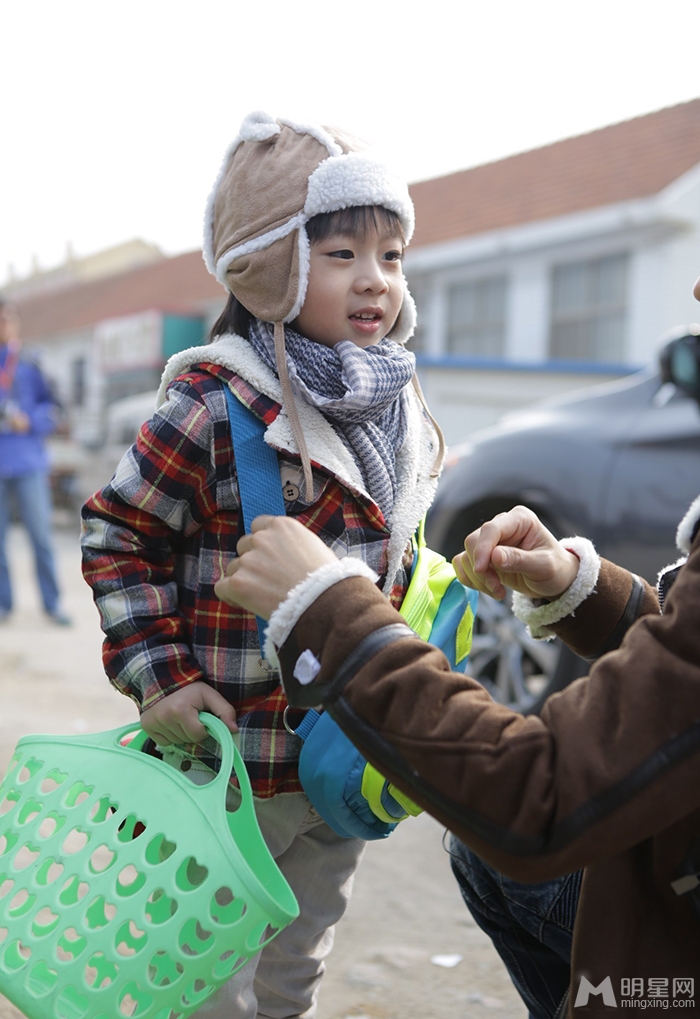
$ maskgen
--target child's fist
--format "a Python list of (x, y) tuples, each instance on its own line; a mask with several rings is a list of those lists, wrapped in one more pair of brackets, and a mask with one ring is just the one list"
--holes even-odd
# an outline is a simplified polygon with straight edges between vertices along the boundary
[(167, 746), (172, 743), (179, 744), (203, 742), (207, 735), (207, 730), (198, 718), (200, 711), (207, 711), (221, 719), (233, 733), (238, 731), (235, 710), (221, 694), (204, 682), (199, 681), (190, 684), (166, 696), (141, 714), (140, 722), (143, 729), (159, 746)]

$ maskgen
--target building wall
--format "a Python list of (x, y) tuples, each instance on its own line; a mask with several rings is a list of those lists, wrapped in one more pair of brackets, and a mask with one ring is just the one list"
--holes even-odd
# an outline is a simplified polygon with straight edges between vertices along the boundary
[[(542, 398), (621, 376), (655, 361), (667, 331), (700, 319), (691, 291), (700, 268), (700, 167), (696, 167), (664, 192), (646, 199), (441, 244), (424, 246), (406, 254), (405, 271), (418, 305), (419, 327), (415, 345), (426, 394), (451, 443), (461, 440), (480, 424), (489, 425), (507, 411), (518, 409)], [(591, 261), (623, 254), (627, 256), (624, 333), (620, 355), (608, 360), (574, 360), (553, 362), (549, 354), (553, 271), (557, 265)], [(448, 294), (451, 284), (500, 276), (507, 277), (503, 353), (494, 358), (453, 355), (448, 349)]]
[[(72, 439), (87, 446), (97, 447), (104, 441), (107, 409), (110, 402), (109, 380), (100, 356), (99, 337), (101, 321), (92, 326), (35, 338), (29, 343), (54, 387), (66, 414)], [(157, 389), (163, 365), (133, 372), (132, 382), (123, 394), (127, 396)], [(204, 323), (204, 335), (208, 336), (211, 327), (220, 314), (225, 299), (199, 303), (193, 313), (201, 316)], [(187, 344), (185, 335), (180, 344)]]

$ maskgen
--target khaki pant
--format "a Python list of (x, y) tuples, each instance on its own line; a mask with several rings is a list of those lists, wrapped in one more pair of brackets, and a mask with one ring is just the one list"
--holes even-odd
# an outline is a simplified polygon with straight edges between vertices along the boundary
[[(334, 833), (319, 816), (303, 793), (285, 793), (266, 799), (255, 799), (256, 816), (267, 845), (298, 900), (300, 915), (198, 1010), (194, 1019), (314, 1019), (319, 986), (333, 942), (335, 924), (344, 914), (350, 897), (354, 876), (366, 844), (363, 840), (342, 838)], [(187, 773), (195, 781), (208, 781), (212, 774), (206, 767), (200, 775), (195, 763)], [(164, 752), (164, 758), (177, 767), (179, 762), (177, 751)]]

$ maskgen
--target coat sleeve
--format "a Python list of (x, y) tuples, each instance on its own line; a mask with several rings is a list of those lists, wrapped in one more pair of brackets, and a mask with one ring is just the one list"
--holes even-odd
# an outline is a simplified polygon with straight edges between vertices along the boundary
[(29, 377), (29, 396), (27, 402), (26, 411), (30, 420), (30, 430), (34, 435), (43, 437), (51, 434), (55, 431), (58, 409), (58, 403), (55, 395), (37, 364), (30, 363), (28, 367)]
[[(132, 698), (142, 710), (183, 686), (205, 678), (189, 644), (186, 621), (179, 607), (177, 565), (182, 540), (196, 532), (217, 510), (219, 480), (225, 473), (217, 470), (216, 447), (224, 442), (230, 458), (230, 440), (217, 425), (201, 390), (183, 379), (171, 385), (168, 401), (142, 426), (134, 446), (124, 455), (110, 483), (87, 501), (82, 512), (83, 575), (92, 589), (104, 633), (103, 660), (109, 678), (118, 690)], [(236, 509), (236, 498), (230, 508)]]
[[(587, 676), (549, 699), (540, 717), (523, 717), (493, 702), (477, 681), (451, 673), (442, 653), (416, 639), (365, 578), (349, 578), (329, 589), (303, 614), (280, 652), (285, 687), (291, 704), (322, 703), (372, 764), (494, 866), (518, 880), (544, 880), (613, 855), (664, 829), (700, 805), (700, 785), (696, 780), (700, 749), (700, 630), (695, 619), (700, 598), (700, 550), (696, 547), (670, 593), (664, 616), (648, 590), (640, 608), (641, 618), (629, 629), (619, 649), (602, 657)], [(623, 616), (632, 584), (631, 574), (603, 561), (599, 593), (567, 622), (569, 638), (590, 649), (605, 643)], [(293, 677), (296, 660), (308, 648), (322, 665), (312, 684), (302, 685)]]

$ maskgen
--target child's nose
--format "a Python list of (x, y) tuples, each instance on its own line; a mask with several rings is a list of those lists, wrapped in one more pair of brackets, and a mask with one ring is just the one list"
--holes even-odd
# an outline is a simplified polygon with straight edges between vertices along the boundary
[(376, 293), (385, 293), (388, 289), (388, 283), (385, 275), (382, 266), (373, 261), (369, 261), (359, 267), (360, 270), (356, 278), (356, 289), (360, 292), (370, 291)]

